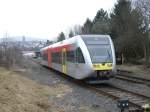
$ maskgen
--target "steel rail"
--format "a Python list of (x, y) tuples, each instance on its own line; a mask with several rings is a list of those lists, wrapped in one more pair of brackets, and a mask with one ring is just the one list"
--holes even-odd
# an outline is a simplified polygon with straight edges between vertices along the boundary
[(118, 70), (118, 72), (116, 76), (114, 77), (121, 80), (129, 81), (130, 82), (142, 84), (146, 85), (150, 87), (150, 79), (143, 78), (141, 77), (136, 77), (128, 74), (131, 74), (133, 72), (127, 71)]
[[(133, 107), (137, 109), (138, 110), (139, 110), (143, 109), (141, 104), (139, 104), (140, 101), (143, 105), (145, 103), (145, 99), (147, 104), (147, 101), (150, 102), (150, 97), (148, 96), (143, 95), (127, 90), (117, 87), (113, 86), (114, 85), (109, 85), (109, 88), (107, 89), (107, 87), (102, 87), (102, 88), (91, 85), (88, 84), (83, 81), (76, 80), (71, 77), (68, 76), (63, 74), (63, 73), (57, 71), (53, 69), (50, 69), (58, 75), (59, 74), (67, 80), (76, 84), (80, 86), (80, 87), (87, 88), (94, 91), (95, 92), (99, 95), (102, 95), (107, 96), (115, 100), (118, 100), (124, 96), (128, 98), (129, 98), (129, 103), (131, 106), (132, 109)], [(120, 95), (118, 97), (116, 93), (116, 92), (119, 91)], [(129, 111), (131, 112), (135, 112), (134, 109), (133, 111)], [(106, 91), (106, 89), (108, 90), (109, 90), (110, 91)], [(137, 99), (135, 99), (136, 96)], [(133, 99), (135, 100), (133, 101), (132, 101)], [(49, 69), (48, 66), (47, 68)], [(134, 102), (137, 101), (139, 102)]]
[(131, 79), (131, 77), (119, 75), (120, 76), (115, 76), (116, 79), (118, 79), (130, 82), (139, 84), (143, 84), (149, 86), (150, 88), (150, 82), (144, 81), (139, 79), (135, 79), (132, 77)]
[[(115, 100), (118, 100), (124, 96), (128, 98), (129, 98), (129, 102), (130, 106), (136, 108), (137, 111), (137, 109), (140, 110), (142, 109), (142, 105), (143, 104), (148, 102), (150, 102), (150, 97), (148, 96), (143, 95), (127, 90), (113, 86), (112, 85), (108, 88), (103, 88), (105, 87), (99, 88), (88, 85), (88, 89), (89, 88), (95, 91), (99, 94), (103, 94), (102, 95), (110, 97)], [(119, 96), (117, 96), (118, 94), (119, 92)], [(142, 103), (141, 102), (143, 103), (141, 104), (138, 103)]]

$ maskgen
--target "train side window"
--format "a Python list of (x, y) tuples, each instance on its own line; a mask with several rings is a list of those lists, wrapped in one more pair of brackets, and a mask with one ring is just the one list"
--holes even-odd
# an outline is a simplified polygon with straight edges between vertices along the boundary
[(55, 62), (56, 58), (55, 53), (52, 53), (52, 62), (56, 63)]
[(83, 54), (80, 48), (77, 48), (76, 51), (76, 59), (77, 63), (85, 63), (85, 61), (83, 55)]
[(74, 63), (75, 61), (75, 52), (73, 51), (67, 51), (67, 61), (72, 62)]
[(52, 61), (53, 63), (57, 63), (61, 64), (62, 63), (61, 58), (61, 53), (59, 52), (53, 52), (52, 55)]

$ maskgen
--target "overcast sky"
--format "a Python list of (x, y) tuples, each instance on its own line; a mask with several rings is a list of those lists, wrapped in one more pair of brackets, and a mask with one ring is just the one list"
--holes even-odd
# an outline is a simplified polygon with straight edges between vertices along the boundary
[(11, 36), (23, 36), (42, 38), (47, 38), (51, 39), (57, 36), (59, 32), (63, 31), (66, 32), (72, 26), (76, 24), (78, 24), (82, 25), (85, 21), (88, 16), (91, 20), (95, 16), (97, 11), (101, 8), (103, 8), (108, 11), (109, 11), (113, 8), (114, 4), (117, 0), (0, 0), (0, 37), (4, 37), (3, 36), (7, 31), (10, 37)]

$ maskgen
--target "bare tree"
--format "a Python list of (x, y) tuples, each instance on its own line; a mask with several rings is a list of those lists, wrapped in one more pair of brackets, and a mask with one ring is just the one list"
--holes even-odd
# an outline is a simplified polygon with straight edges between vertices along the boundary
[(134, 7), (138, 8), (142, 13), (146, 22), (148, 25), (149, 27), (150, 23), (150, 0), (133, 0), (133, 3)]
[(145, 63), (148, 63), (149, 62), (150, 48), (150, 0), (133, 0), (133, 6), (141, 12), (144, 18), (144, 20), (143, 25), (147, 26), (145, 27), (146, 31), (144, 32), (147, 32), (144, 39), (143, 40), (144, 51), (145, 59)]
[[(81, 35), (82, 33), (82, 26), (78, 25), (74, 25), (70, 30), (72, 34), (71, 35), (76, 36), (77, 35)], [(70, 34), (70, 32), (68, 33)]]
[(3, 38), (1, 43), (0, 44), (0, 65), (5, 67), (7, 68), (11, 68), (9, 67), (13, 66), (17, 64), (20, 64), (22, 59), (22, 56), (21, 49), (17, 46), (16, 42), (12, 41), (11, 39), (6, 37), (7, 38)]

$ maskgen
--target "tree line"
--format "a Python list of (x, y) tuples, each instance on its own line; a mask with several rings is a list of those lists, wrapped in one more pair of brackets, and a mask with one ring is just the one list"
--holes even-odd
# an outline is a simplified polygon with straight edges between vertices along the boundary
[[(70, 38), (76, 35), (87, 34), (106, 34), (111, 36), (114, 42), (116, 52), (117, 56), (120, 56), (125, 59), (126, 62), (130, 62), (137, 63), (144, 62), (147, 66), (149, 62), (150, 50), (150, 1), (148, 0), (131, 0), (133, 1), (127, 0), (118, 0), (113, 9), (112, 12), (109, 13), (103, 9), (98, 10), (96, 15), (92, 21), (88, 17), (85, 22), (82, 26), (78, 25), (74, 26), (70, 31), (68, 35), (69, 39)], [(61, 41), (65, 39), (66, 35), (62, 32), (61, 32), (58, 37), (57, 41)], [(141, 61), (137, 61), (138, 60), (139, 60)]]

